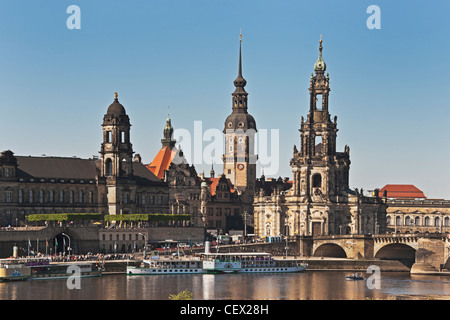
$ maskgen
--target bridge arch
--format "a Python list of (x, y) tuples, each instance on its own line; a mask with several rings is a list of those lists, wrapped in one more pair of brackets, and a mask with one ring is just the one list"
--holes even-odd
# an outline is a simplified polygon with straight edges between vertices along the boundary
[(386, 260), (396, 260), (401, 262), (410, 268), (414, 264), (415, 260), (416, 253), (416, 249), (409, 245), (404, 243), (389, 243), (380, 248), (375, 254), (375, 258)]
[(316, 249), (313, 254), (314, 257), (324, 257), (343, 258), (347, 258), (347, 255), (344, 249), (340, 246), (336, 244), (332, 243), (324, 243), (326, 244), (322, 244), (318, 247)]

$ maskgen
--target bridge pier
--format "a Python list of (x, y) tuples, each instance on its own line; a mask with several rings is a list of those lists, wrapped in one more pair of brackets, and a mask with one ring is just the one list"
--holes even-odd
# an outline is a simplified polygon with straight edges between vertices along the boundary
[(428, 237), (418, 238), (418, 248), (416, 251), (415, 262), (411, 268), (411, 274), (429, 274), (441, 272), (444, 267), (445, 263), (448, 258), (448, 242), (446, 238), (440, 235), (431, 235)]

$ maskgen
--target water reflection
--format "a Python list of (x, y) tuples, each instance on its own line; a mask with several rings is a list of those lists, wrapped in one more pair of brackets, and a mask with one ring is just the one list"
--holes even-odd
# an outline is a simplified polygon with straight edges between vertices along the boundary
[(334, 272), (308, 271), (304, 273), (286, 274), (238, 274), (172, 275), (140, 276), (110, 275), (97, 278), (81, 278), (81, 289), (68, 290), (66, 280), (41, 280), (5, 283), (0, 283), (0, 300), (168, 300), (170, 294), (176, 294), (184, 290), (188, 290), (193, 293), (193, 300), (218, 300), (223, 299), (246, 300), (342, 300), (387, 299), (389, 295), (406, 294), (417, 294), (424, 295), (447, 294), (450, 290), (450, 277), (424, 276), (412, 276), (407, 273), (381, 273), (381, 289), (368, 289), (365, 281), (345, 281), (346, 272)]

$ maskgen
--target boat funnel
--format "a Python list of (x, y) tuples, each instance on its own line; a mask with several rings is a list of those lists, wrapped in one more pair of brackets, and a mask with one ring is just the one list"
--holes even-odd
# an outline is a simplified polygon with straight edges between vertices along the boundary
[(206, 241), (205, 244), (205, 253), (209, 254), (210, 252), (210, 243), (211, 245), (210, 241)]
[(13, 257), (16, 258), (18, 257), (18, 247), (17, 246), (13, 246)]

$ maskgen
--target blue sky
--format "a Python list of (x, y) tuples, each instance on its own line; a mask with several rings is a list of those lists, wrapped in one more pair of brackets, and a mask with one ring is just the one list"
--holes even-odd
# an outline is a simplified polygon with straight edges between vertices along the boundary
[[(450, 5), (448, 1), (370, 1), (360, 0), (326, 1), (177, 0), (167, 1), (69, 0), (21, 1), (3, 0), (0, 6), (0, 150), (10, 149), (18, 155), (41, 155), (91, 157), (100, 151), (102, 119), (116, 89), (133, 125), (131, 135), (134, 151), (142, 156), (144, 162), (149, 164), (159, 149), (168, 105), (174, 127), (193, 130), (194, 121), (202, 121), (204, 130), (214, 128), (222, 130), (224, 121), (231, 111), (231, 95), (237, 68), (240, 28), (243, 34), (243, 71), (249, 95), (249, 111), (255, 118), (259, 129), (280, 129), (280, 168), (278, 176), (291, 176), (290, 160), (294, 144), (299, 145), (300, 118), (308, 113), (309, 77), (317, 58), (319, 35), (323, 35), (323, 56), (331, 79), (330, 114), (338, 116), (338, 152), (349, 144), (351, 155), (350, 186), (369, 190), (389, 183), (414, 184), (432, 198), (450, 199), (450, 153), (449, 148), (450, 126), (449, 59)], [(81, 8), (81, 30), (70, 30), (66, 27), (67, 7), (74, 4)], [(368, 30), (366, 8), (377, 4), (381, 10), (381, 30)], [(209, 173), (209, 166), (199, 166), (196, 171)]]

